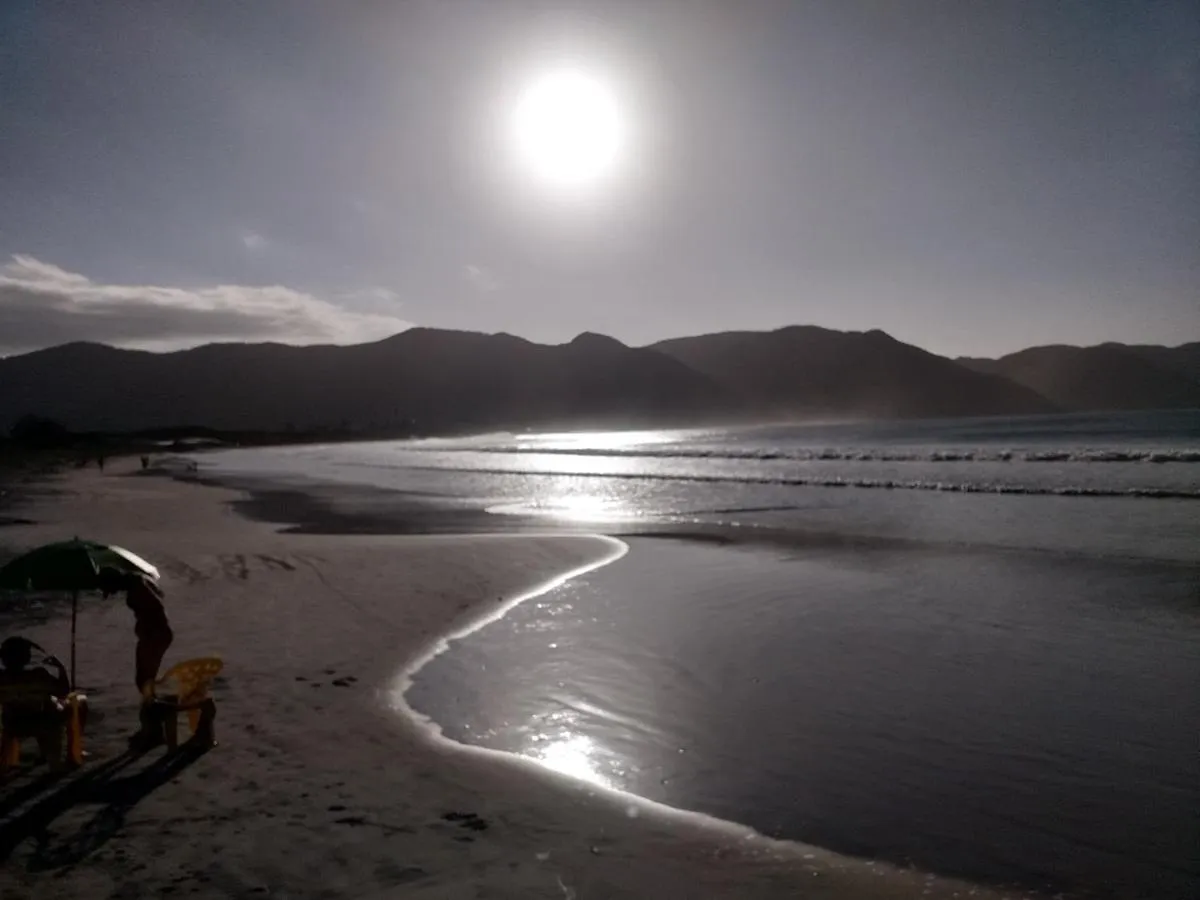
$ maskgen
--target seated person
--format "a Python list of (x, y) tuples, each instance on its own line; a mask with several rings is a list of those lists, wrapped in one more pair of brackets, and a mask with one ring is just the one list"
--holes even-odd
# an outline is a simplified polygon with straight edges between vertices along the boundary
[[(36, 643), (21, 637), (11, 637), (0, 643), (0, 701), (2, 708), (0, 715), (0, 732), (18, 737), (34, 737), (48, 759), (52, 756), (50, 750), (60, 738), (69, 713), (65, 700), (71, 692), (70, 683), (65, 667), (56, 657), (47, 654), (42, 665), (53, 667), (56, 671), (52, 672), (42, 666), (30, 667), (33, 649), (46, 652)], [(44, 691), (44, 699), (3, 702), (3, 689), (7, 687), (13, 687), (35, 695)], [(78, 697), (81, 730), (86, 719), (86, 698)]]

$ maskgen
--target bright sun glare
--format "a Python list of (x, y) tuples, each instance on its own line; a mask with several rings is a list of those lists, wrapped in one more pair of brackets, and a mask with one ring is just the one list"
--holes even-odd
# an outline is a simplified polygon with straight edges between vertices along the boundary
[(598, 770), (593, 759), (596, 748), (590, 739), (581, 735), (578, 735), (551, 743), (535, 756), (544, 766), (567, 776), (592, 783), (604, 787), (609, 787), (610, 783)]
[(530, 81), (519, 94), (511, 115), (512, 144), (519, 162), (532, 176), (557, 189), (576, 190), (595, 187), (616, 171), (626, 150), (627, 121), (615, 92), (603, 79), (576, 68), (566, 68), (546, 72)]

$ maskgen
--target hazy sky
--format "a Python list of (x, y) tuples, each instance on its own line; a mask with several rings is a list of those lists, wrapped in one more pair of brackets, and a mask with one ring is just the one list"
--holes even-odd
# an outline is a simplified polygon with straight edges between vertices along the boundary
[[(941, 1), (625, 0), (556, 3), (450, 0), (375, 2), (57, 2), (6, 0), (0, 4), (0, 352), (80, 338), (168, 347), (214, 339), (357, 340), (383, 336), (409, 323), (512, 333), (554, 342), (591, 329), (637, 344), (680, 334), (803, 323), (858, 330), (876, 327), (937, 352), (993, 355), (1040, 343), (1177, 342), (1200, 339), (1200, 2), (1183, 0), (945, 0)], [(557, 187), (514, 159), (513, 108), (543, 73), (570, 69), (600, 86), (616, 107), (623, 148), (607, 177), (572, 191)]]

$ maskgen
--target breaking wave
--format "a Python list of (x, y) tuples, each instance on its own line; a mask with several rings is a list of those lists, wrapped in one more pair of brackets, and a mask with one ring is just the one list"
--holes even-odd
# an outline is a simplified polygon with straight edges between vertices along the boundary
[[(781, 477), (746, 475), (718, 475), (659, 473), (605, 473), (575, 473), (607, 479), (709, 483), (778, 485), (782, 486), (927, 491), (954, 493), (1062, 496), (1077, 497), (1116, 497), (1200, 500), (1200, 489), (1181, 488), (1137, 487), (1047, 486), (993, 482), (825, 477)], [(566, 473), (550, 470), (487, 468), (472, 467), (466, 471), (479, 474), (561, 477)], [(409, 468), (437, 471), (448, 471), (442, 466), (409, 466)]]
[(1076, 448), (1052, 449), (930, 449), (898, 450), (843, 448), (700, 448), (655, 447), (633, 448), (546, 447), (526, 444), (509, 445), (448, 447), (444, 445), (427, 447), (411, 445), (405, 447), (406, 451), (418, 453), (466, 453), (669, 459), (695, 459), (816, 462), (825, 461), (896, 462), (960, 462), (1105, 463), (1200, 464), (1200, 449), (1098, 449)]

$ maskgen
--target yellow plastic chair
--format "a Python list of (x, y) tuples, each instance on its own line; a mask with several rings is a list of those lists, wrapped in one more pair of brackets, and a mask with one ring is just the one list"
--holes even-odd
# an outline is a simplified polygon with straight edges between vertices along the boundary
[[(86, 695), (74, 690), (61, 701), (63, 720), (61, 726), (28, 733), (12, 734), (7, 731), (0, 732), (0, 773), (19, 765), (22, 738), (33, 738), (37, 740), (51, 770), (56, 771), (61, 770), (65, 764), (81, 765), (83, 761), (83, 744), (81, 706), (86, 700)], [(6, 703), (29, 707), (38, 706), (56, 701), (43, 686), (18, 685), (0, 685), (0, 711)]]
[[(215, 715), (215, 702), (208, 692), (213, 679), (222, 671), (223, 661), (216, 657), (190, 659), (176, 664), (155, 682), (148, 685), (145, 700), (151, 704), (154, 715), (162, 721), (164, 736), (169, 751), (178, 747), (178, 732), (177, 715), (182, 712), (187, 713), (192, 736), (202, 738), (211, 745), (216, 744), (213, 726)], [(165, 694), (159, 689), (173, 685), (174, 690)]]

